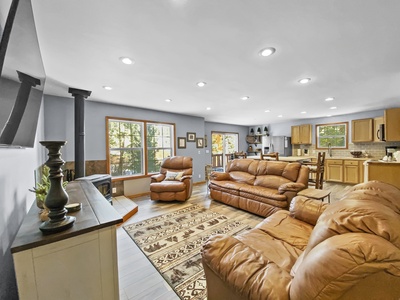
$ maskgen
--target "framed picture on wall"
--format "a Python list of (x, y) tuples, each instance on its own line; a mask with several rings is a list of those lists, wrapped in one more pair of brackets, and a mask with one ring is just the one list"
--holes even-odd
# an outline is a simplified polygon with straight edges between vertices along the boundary
[(181, 149), (186, 148), (186, 138), (184, 137), (178, 137), (178, 148)]
[(204, 146), (204, 139), (202, 138), (196, 138), (196, 147), (199, 148), (203, 148)]
[(195, 142), (196, 140), (196, 133), (191, 132), (187, 132), (187, 142)]

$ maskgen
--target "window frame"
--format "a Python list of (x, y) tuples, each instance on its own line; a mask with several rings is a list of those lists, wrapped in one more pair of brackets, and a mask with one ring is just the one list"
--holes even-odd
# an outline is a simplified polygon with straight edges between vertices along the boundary
[[(143, 174), (133, 175), (112, 176), (112, 181), (120, 181), (150, 177), (158, 172), (148, 172), (148, 153), (149, 149), (158, 149), (154, 147), (148, 147), (148, 141), (147, 130), (148, 124), (161, 125), (166, 125), (171, 126), (171, 143), (171, 154), (172, 156), (176, 155), (176, 143), (175, 139), (176, 133), (176, 124), (169, 122), (164, 122), (145, 120), (125, 118), (118, 117), (106, 116), (106, 163), (107, 173), (111, 175), (111, 168), (110, 153), (113, 148), (110, 148), (110, 144), (109, 127), (110, 121), (122, 122), (126, 122), (141, 123), (142, 129), (141, 151), (143, 162)], [(137, 147), (127, 148), (130, 149), (137, 149)], [(161, 147), (161, 149), (165, 149), (165, 147)]]
[[(319, 127), (324, 126), (334, 126), (345, 125), (345, 134), (344, 138), (345, 143), (344, 147), (339, 147), (334, 145), (333, 144), (331, 148), (334, 149), (343, 150), (348, 149), (349, 131), (349, 122), (345, 121), (347, 122), (337, 122), (333, 123), (317, 124), (315, 126), (315, 142), (316, 140), (315, 147), (316, 149), (325, 150), (329, 148), (327, 147), (320, 147), (319, 144)], [(336, 135), (339, 136), (343, 136), (341, 135)]]

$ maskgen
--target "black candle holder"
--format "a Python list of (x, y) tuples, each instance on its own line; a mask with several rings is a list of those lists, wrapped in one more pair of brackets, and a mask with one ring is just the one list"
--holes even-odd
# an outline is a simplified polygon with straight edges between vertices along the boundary
[(66, 216), (67, 210), (64, 206), (68, 203), (69, 197), (62, 185), (63, 173), (61, 167), (65, 162), (65, 161), (61, 159), (61, 155), (60, 148), (66, 144), (66, 141), (41, 141), (40, 143), (47, 148), (49, 152), (48, 154), (49, 158), (45, 163), (49, 168), (50, 188), (45, 199), (45, 205), (49, 210), (49, 215), (48, 213), (49, 220), (42, 223), (39, 228), (44, 233), (54, 233), (63, 231), (73, 226), (76, 217), (70, 216)]

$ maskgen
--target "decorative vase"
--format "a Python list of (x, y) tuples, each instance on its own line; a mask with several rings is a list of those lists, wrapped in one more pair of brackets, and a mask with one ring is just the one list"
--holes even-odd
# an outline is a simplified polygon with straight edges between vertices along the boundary
[(49, 158), (45, 163), (49, 168), (50, 188), (45, 199), (44, 205), (46, 206), (49, 211), (48, 217), (49, 219), (41, 224), (39, 228), (43, 233), (54, 233), (62, 231), (72, 227), (75, 221), (75, 217), (71, 216), (66, 216), (67, 212), (65, 206), (68, 202), (69, 197), (62, 185), (63, 174), (61, 167), (65, 162), (61, 159), (61, 154), (60, 150), (62, 146), (66, 144), (66, 141), (41, 141), (40, 143), (47, 148), (49, 152), (48, 154)]

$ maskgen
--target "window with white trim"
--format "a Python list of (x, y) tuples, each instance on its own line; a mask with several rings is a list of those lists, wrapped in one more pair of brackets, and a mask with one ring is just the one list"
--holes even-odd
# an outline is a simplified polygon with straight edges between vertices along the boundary
[(319, 149), (333, 148), (340, 149), (348, 149), (348, 122), (344, 122), (340, 123), (320, 124), (316, 125), (316, 148)]

